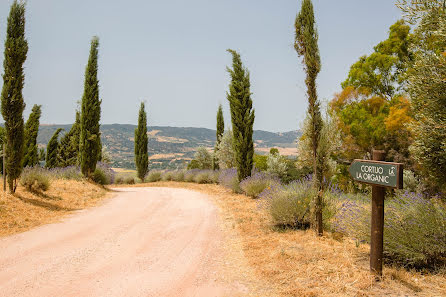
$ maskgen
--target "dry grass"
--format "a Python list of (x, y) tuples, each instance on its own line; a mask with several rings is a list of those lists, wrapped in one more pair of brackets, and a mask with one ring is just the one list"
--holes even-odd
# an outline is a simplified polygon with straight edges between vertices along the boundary
[(41, 225), (58, 221), (62, 217), (74, 211), (97, 205), (106, 195), (107, 191), (103, 188), (85, 181), (61, 180), (53, 180), (49, 190), (43, 193), (31, 193), (26, 191), (23, 187), (19, 186), (16, 193), (13, 195), (1, 191), (0, 208), (0, 237), (22, 232)]
[(258, 277), (270, 286), (275, 288), (280, 296), (446, 296), (446, 274), (423, 274), (418, 272), (389, 267), (385, 267), (383, 279), (377, 283), (369, 272), (369, 248), (366, 244), (358, 247), (349, 239), (328, 235), (318, 238), (312, 230), (304, 231), (290, 231), (280, 232), (272, 228), (269, 218), (263, 209), (259, 208), (256, 201), (243, 195), (232, 194), (221, 186), (170, 182), (160, 182), (149, 184), (140, 184), (135, 186), (179, 187), (203, 192), (209, 195), (219, 207), (224, 220), (236, 230), (241, 240), (245, 256)]

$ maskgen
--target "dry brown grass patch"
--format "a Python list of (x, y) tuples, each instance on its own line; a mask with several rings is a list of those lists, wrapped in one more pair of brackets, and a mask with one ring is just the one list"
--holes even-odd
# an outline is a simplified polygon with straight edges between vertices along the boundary
[(58, 221), (62, 217), (74, 211), (97, 205), (106, 195), (107, 191), (103, 188), (85, 181), (61, 180), (52, 180), (51, 185), (49, 190), (43, 193), (34, 193), (26, 191), (23, 187), (19, 186), (16, 193), (13, 195), (1, 191), (0, 210), (0, 237), (22, 232), (41, 225)]
[(222, 210), (221, 214), (226, 221), (237, 230), (241, 241), (245, 256), (258, 277), (278, 291), (280, 296), (446, 296), (446, 276), (442, 274), (424, 274), (419, 272), (390, 267), (384, 267), (384, 278), (376, 283), (369, 271), (369, 248), (366, 244), (357, 247), (352, 240), (327, 234), (319, 239), (312, 230), (303, 231), (291, 230), (280, 232), (272, 228), (269, 217), (264, 209), (259, 208), (256, 201), (243, 195), (234, 194), (220, 186), (172, 182), (159, 182), (150, 184), (140, 184), (135, 186), (176, 187), (199, 191), (208, 194)]

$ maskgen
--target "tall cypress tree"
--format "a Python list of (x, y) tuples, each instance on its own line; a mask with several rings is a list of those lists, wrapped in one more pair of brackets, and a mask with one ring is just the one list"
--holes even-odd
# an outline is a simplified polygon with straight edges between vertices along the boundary
[(318, 43), (318, 35), (315, 23), (313, 4), (311, 0), (303, 0), (301, 10), (297, 16), (295, 22), (295, 39), (294, 46), (298, 56), (303, 57), (303, 63), (306, 74), (307, 95), (309, 104), (308, 108), (308, 112), (310, 123), (310, 130), (313, 161), (314, 178), (315, 186), (317, 190), (316, 205), (315, 209), (317, 228), (317, 233), (321, 236), (323, 232), (322, 215), (323, 169), (321, 165), (323, 161), (318, 159), (323, 156), (319, 156), (318, 151), (319, 142), (323, 123), (320, 110), (320, 103), (317, 96), (316, 85), (316, 79), (321, 67)]
[(59, 147), (58, 160), (58, 166), (61, 167), (73, 166), (78, 164), (78, 160), (80, 139), (80, 114), (77, 110), (76, 114), (76, 118), (75, 122), (68, 133), (64, 135), (60, 141)]
[(135, 142), (134, 146), (135, 154), (135, 160), (137, 171), (138, 179), (139, 177), (142, 181), (146, 175), (148, 171), (148, 147), (147, 124), (147, 117), (144, 103), (141, 103), (139, 112), (138, 125), (135, 131)]
[(228, 66), (227, 70), (231, 76), (231, 82), (229, 86), (229, 92), (227, 92), (227, 96), (230, 106), (231, 117), (233, 132), (233, 142), (236, 159), (236, 163), (239, 181), (240, 181), (251, 175), (253, 164), (254, 145), (253, 144), (253, 127), (255, 116), (252, 106), (250, 87), (250, 78), (248, 70), (244, 68), (239, 54), (235, 50), (228, 49), (228, 52), (232, 54), (232, 70)]
[(47, 147), (46, 165), (44, 165), (48, 168), (53, 168), (58, 167), (58, 145), (59, 147), (58, 137), (60, 133), (60, 132), (64, 129), (60, 128), (55, 131), (55, 132), (49, 141)]
[(39, 129), (41, 112), (41, 105), (34, 105), (31, 113), (25, 125), (25, 133), (24, 142), (25, 146), (24, 153), (25, 151), (23, 165), (24, 167), (31, 166), (31, 167), (36, 165), (39, 163), (37, 142), (37, 138)]
[(80, 160), (81, 170), (84, 176), (91, 177), (96, 168), (96, 164), (101, 153), (100, 136), (100, 124), (99, 124), (101, 112), (101, 101), (99, 98), (99, 84), (97, 76), (98, 66), (98, 55), (99, 39), (95, 36), (91, 42), (91, 48), (88, 63), (86, 67), (84, 89), (84, 93), (82, 98), (81, 111), (81, 122), (80, 145)]
[(134, 146), (135, 156), (135, 160), (137, 171), (138, 179), (139, 177), (142, 181), (146, 175), (148, 171), (148, 147), (147, 124), (147, 117), (144, 103), (141, 103), (138, 120), (138, 125), (135, 131), (135, 142)]
[(1, 95), (1, 109), (3, 117), (5, 121), (6, 143), (6, 170), (8, 179), (9, 189), (11, 193), (15, 192), (17, 184), (16, 180), (20, 175), (22, 170), (23, 160), (24, 126), (23, 111), (25, 107), (22, 91), (24, 84), (24, 76), (23, 65), (26, 59), (28, 50), (28, 44), (25, 38), (25, 4), (14, 1), (11, 7), (7, 27), (7, 34), (5, 43), (4, 60), (3, 88)]
[(214, 149), (213, 164), (212, 163), (213, 169), (214, 170), (220, 169), (219, 168), (218, 159), (216, 156), (218, 146), (224, 133), (224, 121), (222, 105), (220, 104), (218, 108), (217, 115), (216, 134), (216, 141)]

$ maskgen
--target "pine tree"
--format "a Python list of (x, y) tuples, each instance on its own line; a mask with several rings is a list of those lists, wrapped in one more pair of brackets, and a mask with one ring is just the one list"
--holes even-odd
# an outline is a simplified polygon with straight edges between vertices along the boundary
[(59, 145), (58, 162), (58, 167), (64, 167), (76, 165), (78, 164), (78, 160), (80, 139), (80, 114), (77, 110), (76, 114), (76, 118), (75, 122), (68, 133), (63, 136), (61, 140)]
[(37, 138), (39, 129), (41, 112), (41, 105), (34, 105), (31, 113), (25, 125), (24, 144), (25, 148), (24, 150), (25, 154), (23, 164), (24, 167), (30, 166), (31, 167), (36, 165), (39, 163), (37, 142)]
[(22, 93), (24, 82), (24, 76), (23, 65), (26, 59), (28, 50), (28, 44), (25, 38), (25, 4), (14, 1), (11, 7), (7, 27), (7, 34), (5, 43), (4, 60), (3, 88), (1, 95), (1, 109), (3, 117), (5, 121), (6, 143), (6, 170), (8, 179), (9, 189), (11, 193), (15, 192), (17, 184), (16, 180), (21, 175), (23, 161), (24, 125), (23, 112), (25, 105)]
[(60, 132), (64, 129), (60, 128), (55, 131), (55, 132), (49, 141), (47, 147), (46, 165), (44, 165), (48, 168), (53, 168), (58, 167), (58, 145), (59, 147), (58, 137), (60, 133)]
[(101, 101), (99, 98), (99, 84), (97, 76), (98, 66), (98, 55), (99, 39), (95, 36), (91, 42), (91, 46), (89, 58), (85, 74), (84, 93), (82, 98), (81, 111), (81, 122), (80, 145), (80, 162), (82, 174), (87, 177), (91, 177), (96, 168), (96, 164), (101, 153), (100, 140), (100, 124), (99, 124), (101, 112)]
[(214, 149), (213, 163), (212, 166), (213, 170), (215, 170), (219, 169), (219, 164), (217, 156), (216, 157), (218, 147), (222, 137), (224, 133), (224, 121), (222, 105), (220, 104), (218, 108), (217, 114), (217, 118), (216, 137), (216, 141)]
[(243, 67), (240, 56), (236, 51), (229, 49), (228, 52), (232, 54), (232, 70), (228, 67), (227, 69), (231, 76), (231, 81), (227, 95), (230, 107), (231, 117), (233, 132), (233, 142), (236, 159), (236, 164), (239, 182), (251, 175), (253, 166), (253, 157), (254, 153), (253, 136), (253, 127), (255, 116), (254, 110), (252, 108), (252, 104), (250, 88), (250, 78), (248, 70)]
[(316, 79), (321, 67), (318, 43), (318, 34), (316, 29), (313, 5), (311, 0), (303, 0), (301, 10), (297, 16), (295, 22), (295, 41), (294, 45), (299, 57), (303, 57), (303, 63), (306, 76), (307, 94), (309, 103), (308, 110), (308, 114), (310, 123), (311, 147), (312, 145), (314, 180), (316, 189), (318, 194), (316, 198), (315, 209), (317, 228), (317, 234), (322, 235), (323, 231), (322, 214), (323, 200), (322, 202), (323, 184), (323, 171), (320, 163), (324, 161), (318, 157), (318, 149), (322, 127), (323, 123), (320, 110), (320, 103), (317, 97), (316, 84)]
[(148, 171), (148, 147), (147, 124), (147, 117), (144, 103), (142, 103), (139, 112), (138, 125), (135, 131), (135, 142), (134, 146), (135, 156), (135, 162), (137, 170), (137, 176), (143, 181)]

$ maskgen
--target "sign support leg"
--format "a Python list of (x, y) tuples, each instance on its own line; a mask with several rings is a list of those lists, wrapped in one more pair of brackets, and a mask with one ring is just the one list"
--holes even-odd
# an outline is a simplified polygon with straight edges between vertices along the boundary
[[(370, 263), (370, 269), (376, 276), (380, 277), (382, 276), (383, 256), (383, 240), (384, 218), (384, 207), (385, 187), (377, 186), (372, 186), (372, 207), (371, 230), (371, 240)], [(373, 160), (379, 161), (383, 161), (385, 157), (385, 151), (375, 150), (373, 152)]]

